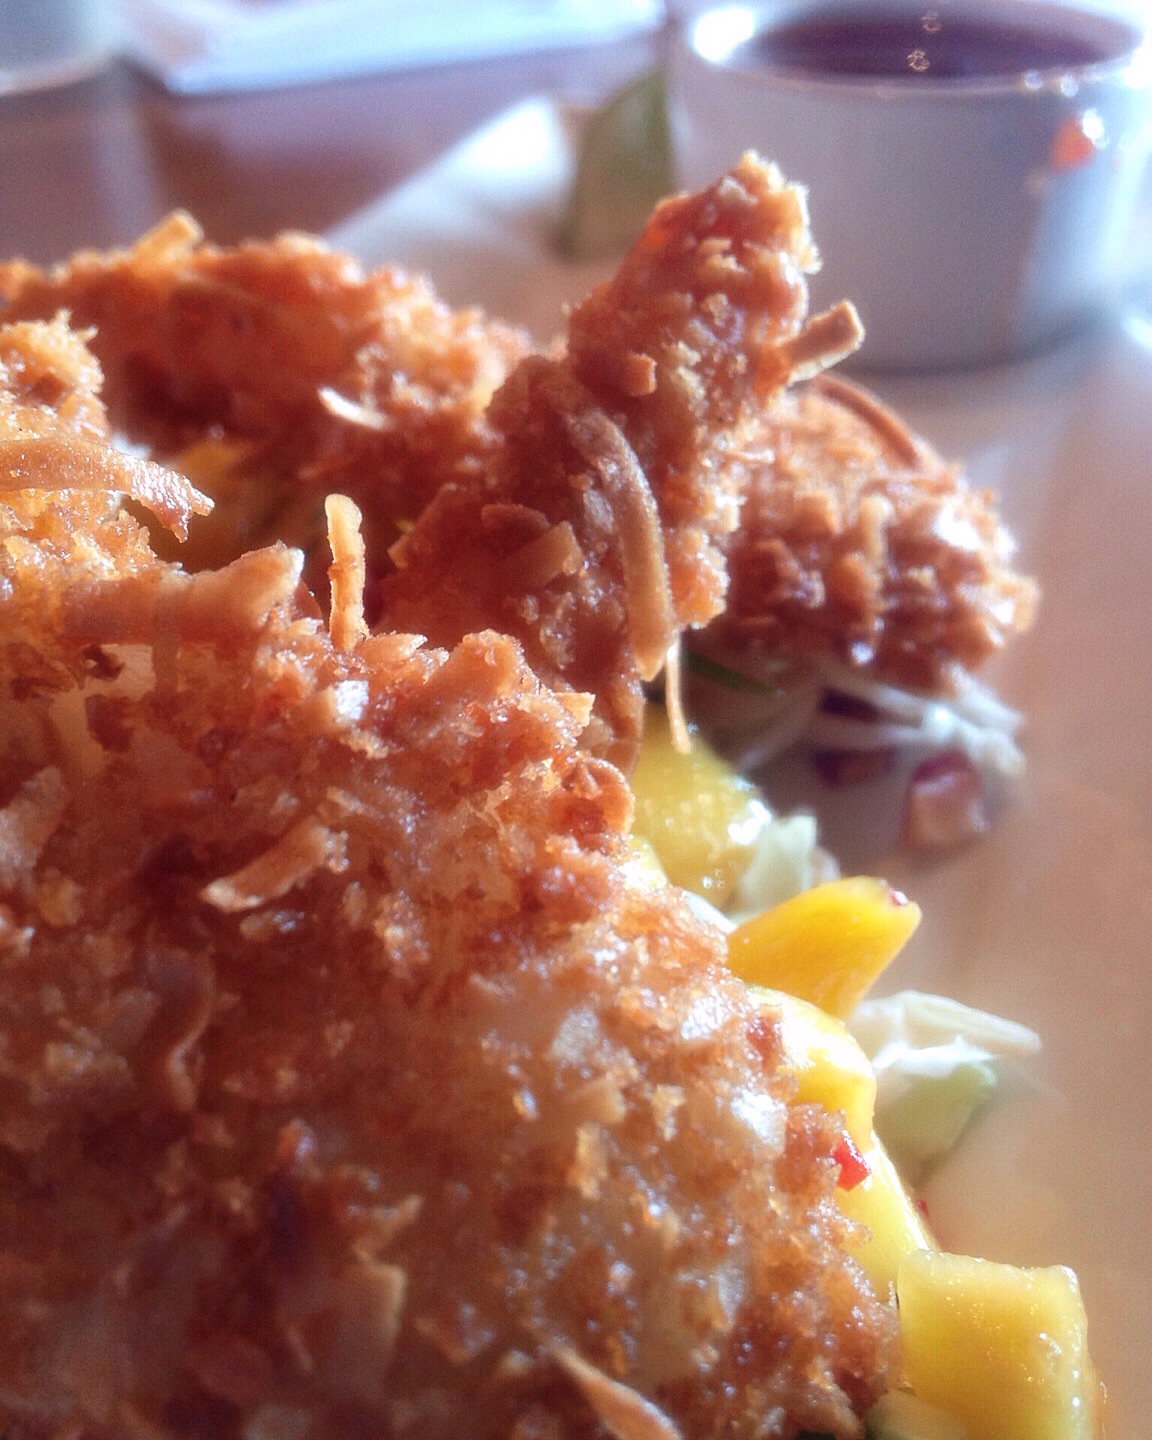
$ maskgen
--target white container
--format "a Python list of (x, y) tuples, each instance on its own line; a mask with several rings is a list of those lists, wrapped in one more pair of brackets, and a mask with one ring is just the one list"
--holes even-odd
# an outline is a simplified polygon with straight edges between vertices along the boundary
[(45, 88), (75, 82), (98, 72), (109, 62), (114, 46), (113, 0), (0, 0), (0, 95)]
[[(730, 6), (689, 16), (676, 36), (670, 67), (671, 116), (680, 182), (692, 188), (709, 182), (749, 147), (776, 161), (789, 179), (808, 186), (812, 228), (824, 265), (812, 286), (816, 308), (849, 297), (860, 311), (867, 337), (856, 363), (872, 369), (932, 369), (975, 364), (1029, 353), (1075, 326), (1108, 302), (1133, 264), (1126, 251), (1152, 137), (1152, 66), (1145, 29), (1135, 20), (1047, 0), (913, 0), (778, 0), (758, 7)], [(889, 14), (902, 8), (916, 14), (965, 15), (1056, 26), (1095, 45), (1107, 58), (1077, 67), (971, 79), (879, 78), (770, 70), (749, 61), (742, 40), (787, 20), (816, 12)]]

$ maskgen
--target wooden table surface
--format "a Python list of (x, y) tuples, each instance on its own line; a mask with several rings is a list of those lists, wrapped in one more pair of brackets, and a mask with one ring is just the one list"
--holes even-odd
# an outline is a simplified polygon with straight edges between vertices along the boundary
[(97, 78), (58, 89), (0, 99), (0, 257), (20, 256), (41, 263), (58, 260), (80, 247), (126, 244), (176, 206), (192, 211), (212, 239), (224, 244), (293, 227), (320, 233), (427, 164), (467, 133), (520, 99), (542, 92), (595, 101), (652, 62), (656, 39), (636, 36), (622, 42), (353, 78), (268, 91), (191, 97), (171, 95), (144, 73), (119, 60)]

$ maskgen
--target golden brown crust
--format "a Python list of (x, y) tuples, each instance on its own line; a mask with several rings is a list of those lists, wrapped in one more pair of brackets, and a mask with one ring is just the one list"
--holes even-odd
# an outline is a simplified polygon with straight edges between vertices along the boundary
[(186, 567), (217, 565), (274, 538), (316, 550), (324, 545), (324, 498), (334, 490), (350, 496), (366, 514), (369, 544), (381, 555), (398, 534), (397, 522), (411, 520), (444, 483), (466, 477), (483, 464), (493, 444), (484, 411), (493, 392), (528, 345), (525, 335), (470, 311), (451, 311), (423, 279), (385, 268), (366, 275), (356, 262), (301, 234), (224, 250), (204, 242), (192, 220), (176, 214), (125, 251), (81, 253), (56, 270), (42, 271), (21, 262), (0, 266), (0, 313), (6, 320), (47, 319), (64, 310), (78, 329), (92, 328), (91, 345), (107, 376), (105, 398), (115, 427), (165, 459), (207, 434), (222, 434), (248, 443), (239, 460), (240, 492), (194, 533), (193, 546), (180, 552)]
[[(399, 571), (381, 583), (382, 616), (390, 623), (428, 633), (438, 643), (450, 643), (487, 624), (520, 638), (536, 673), (596, 696), (596, 719), (587, 743), (626, 768), (634, 762), (641, 730), (642, 681), (652, 679), (680, 631), (716, 616), (723, 603), (725, 579), (722, 543), (736, 522), (744, 469), (739, 443), (765, 404), (786, 384), (796, 363), (812, 364), (814, 351), (846, 343), (843, 327), (805, 344), (806, 266), (812, 258), (801, 196), (773, 168), (748, 157), (705, 192), (664, 201), (615, 276), (572, 312), (564, 356), (523, 360), (494, 398), (488, 414), (500, 444), (486, 473), (440, 493), (393, 552)], [(562, 561), (544, 577), (536, 567), (540, 546)]]
[[(627, 864), (631, 798), (616, 768), (635, 754), (641, 689), (681, 629), (716, 617), (732, 564), (731, 641), (797, 655), (829, 647), (900, 682), (936, 686), (977, 663), (1026, 617), (1031, 600), (990, 509), (868, 396), (832, 382), (783, 396), (780, 387), (855, 343), (849, 307), (804, 324), (804, 269), (812, 259), (799, 195), (749, 158), (714, 188), (663, 205), (620, 273), (573, 313), (567, 353), (534, 358), (516, 333), (445, 309), (419, 280), (359, 268), (299, 235), (220, 252), (176, 216), (126, 253), (82, 256), (55, 273), (0, 266), (7, 316), (74, 315), (107, 365), (112, 420), (163, 456), (205, 436), (238, 442), (234, 472), (178, 563), (159, 556), (122, 496), (179, 530), (207, 504), (181, 476), (110, 449), (98, 365), (62, 321), (0, 329), (0, 1398), (21, 1440), (471, 1438), (478, 1440), (792, 1440), (803, 1430), (857, 1440), (861, 1415), (896, 1374), (894, 1319), (847, 1256), (833, 1191), (838, 1121), (793, 1099), (774, 1026), (726, 970), (722, 945), (670, 889), (652, 890)], [(751, 476), (742, 532), (728, 539)]]
[[(480, 633), (445, 653), (399, 633), (333, 641), (299, 588), (299, 556), (274, 546), (193, 577), (154, 557), (142, 529), (103, 495), (20, 489), (0, 505), (0, 1176), (0, 1393), (20, 1436), (271, 1436), (571, 1437), (860, 1435), (859, 1414), (887, 1383), (893, 1323), (842, 1249), (844, 1226), (832, 1198), (837, 1122), (791, 1100), (774, 1029), (724, 967), (720, 943), (670, 890), (649, 890), (625, 865), (630, 798), (619, 773), (578, 746), (587, 706), (542, 687), (508, 637)], [(65, 392), (82, 394), (88, 381), (61, 373)]]
[[(814, 262), (802, 196), (774, 170), (747, 156), (727, 175), (708, 189), (662, 202), (618, 273), (575, 308), (568, 326), (568, 359), (572, 372), (626, 433), (658, 499), (666, 533), (671, 582), (680, 624), (700, 624), (715, 615), (723, 603), (723, 561), (716, 544), (735, 527), (743, 472), (731, 459), (759, 407), (790, 380), (789, 344), (800, 332), (808, 310), (805, 272)], [(641, 361), (650, 378), (643, 387), (629, 382)]]
[(355, 263), (298, 234), (224, 251), (202, 243), (191, 221), (175, 215), (127, 252), (83, 255), (49, 274), (19, 263), (0, 268), (4, 315), (50, 317), (61, 306), (94, 332), (92, 342), (107, 370), (114, 423), (164, 457), (210, 434), (241, 442), (210, 519), (197, 521), (179, 556), (187, 569), (219, 564), (274, 537), (306, 549), (305, 580), (324, 603), (327, 590), (324, 499), (334, 489), (351, 497), (364, 517), (368, 622), (417, 629), (447, 644), (485, 625), (518, 635), (541, 676), (599, 696), (587, 744), (627, 766), (636, 752), (642, 679), (652, 676), (662, 643), (717, 616), (733, 571), (728, 613), (710, 631), (708, 646), (794, 659), (823, 649), (914, 689), (946, 690), (1029, 621), (1035, 590), (1011, 569), (1011, 547), (991, 505), (863, 391), (834, 379), (773, 399), (785, 381), (851, 349), (859, 333), (846, 307), (804, 324), (804, 268), (814, 263), (801, 200), (774, 171), (748, 156), (714, 188), (661, 206), (620, 272), (572, 313), (567, 353), (510, 374), (527, 349), (524, 337), (470, 312), (451, 313), (423, 282), (385, 269), (366, 276)]
[[(642, 710), (641, 682), (653, 678), (681, 627), (710, 619), (724, 602), (724, 563), (719, 544), (736, 522), (743, 468), (737, 451), (742, 431), (794, 370), (856, 335), (852, 325), (804, 331), (805, 269), (813, 260), (802, 199), (773, 169), (747, 156), (713, 188), (664, 203), (617, 274), (572, 313), (567, 354), (508, 374), (525, 347), (513, 331), (444, 308), (423, 283), (385, 270), (366, 276), (350, 261), (299, 235), (225, 251), (203, 244), (190, 221), (175, 216), (127, 252), (82, 255), (47, 275), (19, 263), (0, 270), (6, 316), (48, 316), (61, 307), (93, 332), (93, 346), (107, 369), (112, 419), (132, 438), (167, 456), (212, 430), (249, 442), (212, 516), (179, 554), (186, 568), (216, 565), (271, 537), (302, 545), (312, 558), (305, 577), (324, 598), (323, 497), (339, 489), (361, 509), (370, 570), (381, 580), (369, 593), (370, 619), (383, 627), (413, 628), (447, 645), (485, 626), (518, 636), (543, 679), (596, 695), (597, 717), (587, 743), (626, 766), (635, 758)], [(401, 570), (389, 576), (388, 547)]]
[(726, 612), (709, 631), (708, 645), (715, 650), (793, 660), (828, 652), (851, 664), (870, 667), (881, 680), (928, 692), (949, 691), (961, 671), (973, 672), (1032, 619), (1037, 589), (1012, 568), (1014, 546), (987, 493), (971, 489), (960, 474), (866, 391), (836, 378), (825, 378), (785, 393), (769, 407), (747, 456), (749, 476), (740, 526), (728, 545), (730, 587)]

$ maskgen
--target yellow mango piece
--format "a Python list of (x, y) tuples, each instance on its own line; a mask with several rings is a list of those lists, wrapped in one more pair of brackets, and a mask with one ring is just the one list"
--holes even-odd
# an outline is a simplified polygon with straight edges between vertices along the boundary
[(870, 1173), (868, 1177), (850, 1189), (836, 1189), (835, 1197), (840, 1210), (848, 1219), (867, 1227), (867, 1237), (850, 1242), (847, 1247), (864, 1271), (878, 1296), (885, 1299), (896, 1284), (900, 1264), (907, 1255), (918, 1250), (934, 1250), (938, 1248), (923, 1216), (912, 1200), (884, 1147), (873, 1134), (867, 1146), (860, 1146)]
[(808, 1002), (782, 992), (752, 986), (757, 1003), (778, 1015), (784, 1052), (781, 1064), (795, 1076), (798, 1103), (814, 1103), (831, 1112), (843, 1112), (847, 1132), (861, 1152), (871, 1143), (877, 1083), (870, 1062), (848, 1029), (838, 1020)]
[(664, 707), (650, 704), (646, 713), (643, 745), (630, 781), (636, 801), (634, 832), (652, 845), (670, 882), (704, 897), (720, 909), (727, 902), (750, 860), (757, 835), (770, 818), (755, 786), (740, 776), (693, 732), (691, 752), (684, 754), (674, 750)]
[(1099, 1434), (1101, 1393), (1087, 1350), (1085, 1314), (1075, 1274), (1064, 1267), (1025, 1269), (979, 1259), (923, 1250), (908, 1255), (900, 1265), (897, 1282), (906, 1382), (917, 1396), (952, 1413), (965, 1424), (970, 1440), (1091, 1440)]
[(899, 952), (919, 924), (921, 909), (882, 880), (869, 877), (851, 877), (820, 884), (742, 923), (729, 934), (729, 962), (734, 972), (750, 983), (771, 987), (805, 999), (836, 1016), (847, 1017), (860, 1001), (876, 978)]
[(869, 1060), (844, 1023), (808, 1002), (785, 993), (753, 985), (749, 990), (757, 1003), (778, 1018), (783, 1048), (782, 1065), (795, 1078), (797, 1102), (817, 1104), (828, 1111), (843, 1113), (846, 1129), (870, 1169), (868, 1177), (849, 1189), (836, 1188), (835, 1197), (844, 1216), (868, 1229), (849, 1246), (879, 1296), (887, 1297), (895, 1284), (900, 1261), (913, 1250), (936, 1248), (936, 1243), (873, 1128), (877, 1080)]

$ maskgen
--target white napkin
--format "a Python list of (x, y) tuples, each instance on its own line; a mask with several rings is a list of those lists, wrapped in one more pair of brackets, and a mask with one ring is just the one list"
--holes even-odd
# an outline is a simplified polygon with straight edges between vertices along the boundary
[(175, 92), (265, 88), (347, 75), (607, 40), (657, 25), (664, 13), (660, 0), (457, 0), (120, 0), (127, 53)]

